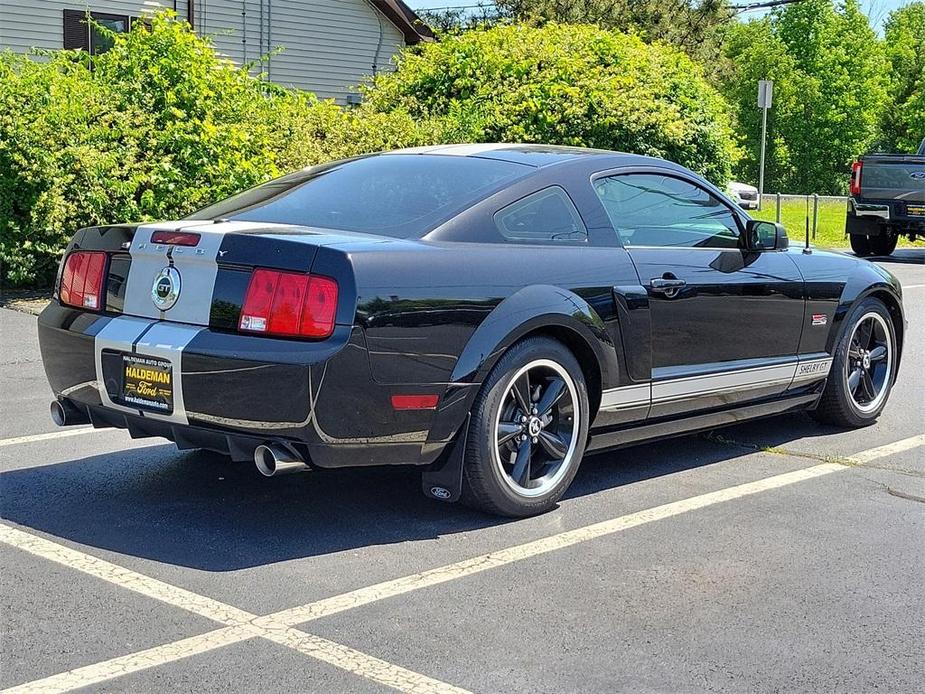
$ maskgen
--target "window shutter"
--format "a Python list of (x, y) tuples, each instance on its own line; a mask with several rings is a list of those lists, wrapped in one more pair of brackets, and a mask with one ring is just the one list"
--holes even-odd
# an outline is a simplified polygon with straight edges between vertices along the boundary
[(89, 52), (90, 48), (89, 28), (85, 20), (86, 16), (86, 12), (79, 10), (69, 10), (65, 9), (63, 12), (63, 47), (66, 49), (82, 49)]

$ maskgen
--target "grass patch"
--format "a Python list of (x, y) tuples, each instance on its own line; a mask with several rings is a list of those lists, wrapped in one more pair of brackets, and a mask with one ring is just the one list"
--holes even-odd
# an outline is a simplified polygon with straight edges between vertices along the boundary
[[(809, 209), (810, 239), (812, 244), (820, 247), (842, 249), (850, 247), (844, 232), (847, 202), (843, 200), (819, 200), (818, 205), (816, 236), (812, 239), (812, 201), (810, 198)], [(804, 198), (786, 198), (781, 200), (781, 221), (788, 233), (792, 245), (801, 245), (805, 237), (807, 206)], [(752, 218), (769, 221), (776, 221), (776, 198), (772, 195), (765, 195), (763, 209), (759, 211), (748, 211)], [(913, 243), (901, 236), (898, 247), (925, 247), (925, 241), (920, 239)]]

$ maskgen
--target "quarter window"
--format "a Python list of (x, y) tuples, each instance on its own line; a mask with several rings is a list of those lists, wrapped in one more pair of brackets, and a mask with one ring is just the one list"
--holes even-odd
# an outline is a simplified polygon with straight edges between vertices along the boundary
[(701, 187), (682, 179), (660, 174), (625, 174), (595, 180), (595, 189), (612, 223), (626, 246), (733, 248), (738, 248), (740, 231), (735, 215), (723, 202)]
[(587, 240), (587, 232), (577, 210), (566, 192), (561, 188), (553, 186), (527, 196), (496, 212), (494, 216), (495, 224), (502, 235), (509, 240), (535, 243), (554, 242), (583, 242)]

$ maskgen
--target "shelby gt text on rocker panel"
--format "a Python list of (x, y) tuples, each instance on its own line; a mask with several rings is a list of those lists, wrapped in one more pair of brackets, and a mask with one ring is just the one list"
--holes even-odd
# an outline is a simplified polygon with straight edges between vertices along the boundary
[(76, 233), (63, 258), (55, 299), (39, 318), (39, 335), (46, 372), (56, 396), (51, 412), (58, 423), (127, 428), (133, 436), (164, 436), (183, 448), (207, 448), (255, 462), (264, 475), (313, 467), (407, 464), (422, 466), (424, 493), (446, 501), (461, 498), (487, 511), (520, 517), (553, 507), (570, 484), (584, 453), (797, 409), (811, 409), (820, 420), (845, 426), (872, 424), (884, 406), (898, 369), (905, 325), (899, 283), (890, 273), (866, 261), (835, 253), (789, 247), (781, 226), (754, 221), (712, 185), (684, 168), (663, 160), (602, 151), (523, 145), (460, 145), (398, 151), (321, 165), (260, 185), (179, 221), (86, 228)]

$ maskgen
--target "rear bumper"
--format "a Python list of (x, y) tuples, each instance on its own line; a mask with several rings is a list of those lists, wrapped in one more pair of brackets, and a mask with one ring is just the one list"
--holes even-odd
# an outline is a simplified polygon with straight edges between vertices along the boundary
[(849, 198), (846, 228), (846, 232), (850, 234), (879, 235), (885, 233), (887, 228), (907, 232), (925, 233), (925, 217), (918, 215), (908, 215), (908, 209), (909, 205), (904, 201), (882, 200), (874, 200)]
[[(257, 444), (280, 441), (296, 448), (315, 467), (333, 467), (390, 464), (427, 464), (434, 460), (457, 431), (452, 422), (463, 422), (467, 398), (455, 392), (472, 386), (427, 386), (451, 405), (435, 410), (394, 412), (390, 395), (403, 392), (400, 387), (376, 385), (371, 376), (364, 334), (360, 328), (338, 325), (332, 338), (321, 342), (282, 340), (214, 331), (204, 327), (146, 319), (88, 314), (53, 302), (39, 317), (39, 340), (47, 377), (56, 396), (85, 411), (94, 425), (127, 428), (133, 436), (164, 436), (183, 448), (205, 448), (229, 454), (236, 459), (250, 459)], [(169, 361), (173, 369), (173, 411), (159, 412), (137, 407), (122, 398), (122, 354), (132, 354)]]

